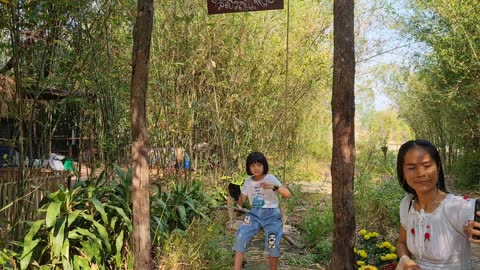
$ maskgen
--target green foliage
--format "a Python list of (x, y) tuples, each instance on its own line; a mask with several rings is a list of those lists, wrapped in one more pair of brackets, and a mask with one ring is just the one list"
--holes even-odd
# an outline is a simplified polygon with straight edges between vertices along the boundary
[(396, 77), (392, 77), (390, 91), (399, 107), (399, 113), (408, 123), (415, 133), (416, 137), (430, 140), (438, 147), (444, 163), (444, 167), (448, 173), (451, 168), (456, 168), (455, 172), (470, 171), (468, 176), (463, 173), (460, 178), (466, 181), (473, 176), (480, 173), (480, 166), (467, 167), (456, 163), (465, 161), (471, 153), (478, 153), (480, 149), (480, 136), (478, 132), (480, 125), (480, 116), (479, 112), (480, 96), (478, 74), (480, 68), (479, 53), (479, 42), (480, 32), (477, 21), (480, 11), (476, 0), (463, 1), (457, 0), (434, 0), (432, 1), (409, 1), (405, 7), (399, 12), (398, 21), (403, 33), (416, 42), (416, 49), (421, 50), (422, 54), (415, 54), (406, 66), (398, 70)]
[(107, 184), (108, 179), (103, 171), (98, 177), (89, 179), (84, 182), (79, 182), (73, 189), (69, 190), (62, 187), (57, 191), (46, 196), (39, 211), (44, 217), (30, 223), (31, 227), (25, 236), (22, 243), (23, 249), (22, 253), (18, 258), (21, 270), (36, 266), (42, 266), (42, 269), (74, 269), (87, 268), (112, 269), (130, 266), (132, 262), (132, 255), (130, 251), (130, 238), (132, 234), (131, 209), (128, 196), (119, 201), (119, 196), (123, 196), (125, 190), (130, 190), (132, 173), (130, 169), (126, 174), (117, 167), (119, 183)]
[(453, 173), (455, 174), (457, 180), (454, 186), (458, 186), (460, 188), (466, 188), (470, 189), (474, 188), (478, 190), (480, 187), (480, 152), (474, 153), (476, 152), (467, 152), (455, 162), (453, 169)]
[(201, 270), (205, 269), (225, 269), (230, 268), (233, 262), (231, 248), (233, 239), (225, 232), (225, 228), (218, 224), (212, 223), (208, 220), (202, 219), (194, 219), (187, 229), (184, 231), (175, 230), (167, 234), (166, 240), (164, 242), (156, 260), (164, 269), (197, 269)]
[(355, 181), (355, 196), (356, 218), (357, 226), (367, 228), (376, 228), (383, 234), (398, 230), (399, 226), (399, 204), (405, 193), (396, 180), (394, 156), (392, 152), (388, 152), (385, 159), (382, 152), (377, 150), (375, 151), (363, 151), (359, 156), (357, 161), (359, 165), (358, 167), (359, 173)]
[[(39, 210), (39, 219), (28, 223), (31, 227), (20, 244), (23, 253), (18, 254), (11, 250), (3, 250), (0, 254), (0, 259), (5, 269), (25, 269), (41, 265), (45, 269), (93, 269), (112, 269), (131, 268), (133, 261), (131, 250), (131, 237), (133, 232), (131, 191), (133, 174), (131, 169), (125, 172), (116, 165), (116, 175), (107, 175), (106, 171), (101, 172), (99, 176), (79, 183), (71, 190), (63, 188), (45, 197)], [(151, 196), (151, 220), (153, 244), (159, 245), (179, 241), (178, 237), (182, 236), (196, 217), (206, 224), (210, 220), (206, 215), (211, 204), (211, 198), (205, 195), (200, 182), (193, 182), (189, 184), (175, 184), (168, 193), (158, 193)], [(212, 226), (209, 230), (219, 230)], [(213, 257), (222, 255), (209, 254)]]
[(323, 240), (327, 239), (331, 239), (333, 235), (333, 212), (331, 206), (326, 206), (319, 212), (320, 205), (313, 205), (308, 211), (302, 221), (301, 227), (304, 232), (304, 238), (308, 245), (312, 247), (318, 246)]
[(161, 244), (168, 232), (175, 230), (186, 230), (192, 220), (196, 217), (202, 218), (208, 220), (206, 214), (211, 204), (210, 197), (206, 196), (205, 191), (202, 189), (201, 182), (195, 181), (189, 184), (175, 183), (169, 192), (157, 193), (151, 196), (151, 230), (153, 235), (152, 240), (152, 244)]
[(323, 240), (319, 240), (319, 241), (315, 247), (315, 260), (318, 261), (323, 264), (328, 264), (330, 261), (332, 257), (332, 240), (330, 239), (321, 239)]

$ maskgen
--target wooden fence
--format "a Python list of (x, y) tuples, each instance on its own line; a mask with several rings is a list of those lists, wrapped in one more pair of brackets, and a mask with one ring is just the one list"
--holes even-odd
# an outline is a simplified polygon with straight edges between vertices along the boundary
[(0, 168), (0, 247), (5, 246), (6, 242), (10, 241), (23, 234), (28, 227), (20, 221), (33, 220), (37, 213), (42, 198), (49, 192), (54, 192), (58, 190), (60, 185), (66, 185), (69, 177), (68, 172), (57, 172), (45, 169), (25, 169), (24, 175), (24, 185), (20, 184), (19, 170), (16, 168)]

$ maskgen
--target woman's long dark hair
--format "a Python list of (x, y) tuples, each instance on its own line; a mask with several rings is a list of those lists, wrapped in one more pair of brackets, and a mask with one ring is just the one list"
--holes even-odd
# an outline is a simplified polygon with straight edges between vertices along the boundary
[(407, 192), (412, 194), (417, 195), (414, 189), (410, 186), (408, 184), (404, 177), (404, 170), (403, 172), (405, 156), (408, 151), (412, 149), (417, 147), (421, 148), (427, 152), (432, 158), (435, 162), (438, 169), (439, 169), (437, 186), (441, 190), (448, 193), (445, 186), (445, 181), (442, 163), (439, 153), (436, 147), (430, 142), (426, 140), (421, 139), (417, 139), (408, 141), (401, 146), (398, 153), (397, 160), (397, 174), (399, 183), (402, 188)]

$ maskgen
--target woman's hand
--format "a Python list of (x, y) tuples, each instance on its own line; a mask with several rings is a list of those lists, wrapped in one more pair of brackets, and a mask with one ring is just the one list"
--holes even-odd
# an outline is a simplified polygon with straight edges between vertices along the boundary
[(420, 266), (419, 266), (411, 259), (407, 259), (406, 261), (405, 259), (403, 270), (421, 270)]
[[(480, 236), (480, 223), (475, 221), (469, 221), (467, 226), (466, 227), (466, 232), (468, 236), (470, 242), (475, 244), (480, 245), (480, 240), (477, 240), (473, 239), (473, 235), (475, 235)], [(478, 211), (477, 210), (476, 215), (480, 215), (480, 211)]]

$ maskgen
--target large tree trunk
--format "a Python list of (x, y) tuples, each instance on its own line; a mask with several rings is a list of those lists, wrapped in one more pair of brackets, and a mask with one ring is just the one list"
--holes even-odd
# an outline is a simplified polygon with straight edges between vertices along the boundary
[(138, 0), (137, 18), (134, 30), (134, 40), (132, 60), (131, 101), (131, 107), (132, 147), (133, 169), (134, 170), (132, 196), (133, 200), (133, 217), (134, 229), (133, 233), (134, 243), (134, 269), (143, 270), (147, 270), (151, 269), (151, 249), (150, 226), (149, 176), (148, 156), (149, 148), (149, 139), (147, 131), (146, 104), (146, 99), (148, 80), (148, 69), (150, 50), (151, 36), (153, 25), (153, 0)]
[(354, 113), (355, 113), (354, 94), (355, 61), (354, 48), (354, 0), (334, 0), (334, 60), (332, 106), (333, 136), (333, 145), (331, 170), (332, 174), (332, 194), (334, 221), (333, 255), (331, 269), (336, 270), (340, 269), (344, 270), (355, 269), (355, 259), (353, 250), (355, 242), (355, 215), (353, 191), (353, 186), (355, 162)]

